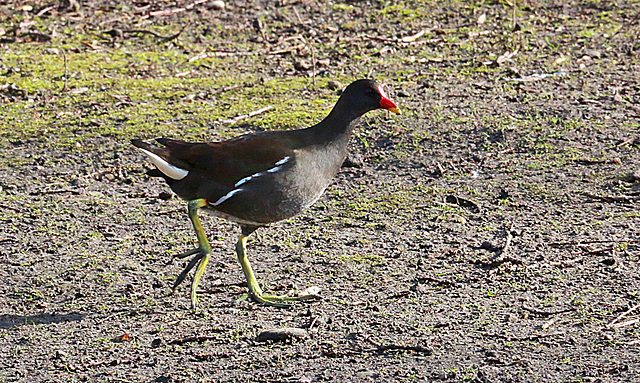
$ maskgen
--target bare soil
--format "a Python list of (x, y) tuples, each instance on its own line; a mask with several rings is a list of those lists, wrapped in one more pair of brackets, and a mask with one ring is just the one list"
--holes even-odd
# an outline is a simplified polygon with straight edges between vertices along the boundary
[[(640, 382), (640, 82), (639, 3), (599, 1), (406, 2), (236, 1), (219, 10), (215, 1), (123, 1), (0, 2), (0, 110), (4, 119), (0, 134), (0, 381), (13, 382), (368, 382)], [(319, 285), (323, 299), (285, 309), (261, 306), (247, 299), (243, 276), (232, 250), (239, 231), (235, 224), (201, 214), (215, 253), (201, 284), (200, 308), (191, 311), (187, 283), (170, 295), (171, 285), (186, 263), (171, 256), (192, 248), (195, 237), (182, 202), (160, 180), (146, 177), (146, 159), (127, 142), (132, 138), (170, 137), (212, 141), (256, 130), (302, 127), (317, 121), (338, 98), (328, 81), (346, 83), (360, 77), (377, 77), (405, 114), (393, 117), (378, 111), (366, 116), (352, 141), (351, 156), (323, 198), (301, 216), (259, 230), (249, 242), (249, 254), (265, 290), (277, 293)], [(249, 118), (237, 118), (268, 105), (276, 108)], [(280, 330), (266, 342), (266, 330)]]

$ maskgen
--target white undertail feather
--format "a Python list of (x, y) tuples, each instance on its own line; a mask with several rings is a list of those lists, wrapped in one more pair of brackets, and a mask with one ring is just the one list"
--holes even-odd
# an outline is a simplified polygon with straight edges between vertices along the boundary
[(184, 178), (188, 175), (189, 171), (172, 165), (163, 159), (159, 156), (145, 149), (141, 149), (149, 158), (154, 165), (164, 174), (169, 177), (175, 180), (180, 180)]

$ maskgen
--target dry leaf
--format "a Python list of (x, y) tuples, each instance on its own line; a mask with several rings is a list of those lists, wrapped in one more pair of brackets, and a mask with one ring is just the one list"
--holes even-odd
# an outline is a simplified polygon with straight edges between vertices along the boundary
[(133, 338), (130, 333), (125, 333), (115, 338), (114, 339), (115, 342), (122, 342), (132, 340)]
[(484, 24), (486, 21), (486, 13), (484, 13), (480, 15), (477, 20), (477, 24), (480, 25)]

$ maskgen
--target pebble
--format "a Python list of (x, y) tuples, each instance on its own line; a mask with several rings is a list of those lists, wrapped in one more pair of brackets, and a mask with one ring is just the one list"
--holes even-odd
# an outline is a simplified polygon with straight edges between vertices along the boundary
[(343, 87), (341, 83), (337, 81), (332, 80), (327, 83), (327, 87), (331, 90), (341, 89)]
[(225, 1), (218, 0), (214, 0), (216, 1), (211, 1), (208, 6), (208, 8), (217, 10), (221, 10), (225, 9), (226, 5), (224, 2)]
[(289, 341), (295, 339), (303, 339), (308, 337), (308, 334), (306, 330), (298, 328), (281, 328), (277, 329), (271, 329), (262, 331), (256, 338), (256, 342), (265, 342), (269, 341), (278, 342), (282, 342)]
[(600, 51), (591, 49), (587, 49), (585, 52), (585, 55), (589, 56), (592, 58), (600, 59), (602, 57), (602, 53)]

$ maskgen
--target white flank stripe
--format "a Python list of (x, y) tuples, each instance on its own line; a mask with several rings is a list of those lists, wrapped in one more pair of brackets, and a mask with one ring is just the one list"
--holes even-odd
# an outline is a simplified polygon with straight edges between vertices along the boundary
[[(291, 157), (287, 156), (275, 163), (275, 167), (267, 170), (266, 173), (272, 173), (277, 171), (281, 169), (283, 164), (289, 161), (290, 158)], [(237, 187), (247, 182), (256, 177), (257, 177), (261, 176), (265, 174), (265, 172), (260, 172), (246, 177), (238, 181), (234, 186)]]
[(246, 177), (237, 182), (234, 186), (237, 187), (254, 178), (262, 175), (264, 173), (256, 173), (256, 174)]
[(164, 174), (169, 177), (175, 180), (180, 180), (184, 178), (188, 175), (189, 171), (172, 165), (157, 155), (145, 149), (141, 149), (150, 159), (153, 164)]
[(287, 162), (290, 158), (291, 157), (287, 156), (275, 163), (276, 167), (277, 166), (281, 165)]
[(231, 197), (235, 194), (243, 190), (244, 189), (235, 189), (223, 196), (214, 203), (211, 205), (216, 206), (222, 203)]

